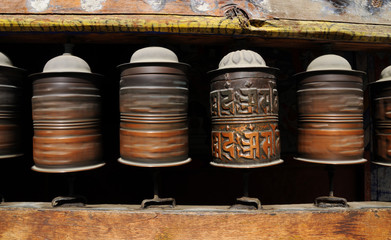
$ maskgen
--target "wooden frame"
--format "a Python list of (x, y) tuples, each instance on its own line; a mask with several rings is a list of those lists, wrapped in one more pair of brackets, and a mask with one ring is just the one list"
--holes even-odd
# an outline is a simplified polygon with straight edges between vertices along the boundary
[(390, 239), (391, 233), (391, 203), (377, 202), (351, 202), (349, 208), (335, 208), (329, 209), (315, 208), (312, 204), (289, 205), (276, 205), (264, 206), (264, 210), (250, 211), (229, 210), (227, 206), (212, 207), (208, 206), (179, 206), (175, 209), (159, 210), (140, 210), (139, 206), (123, 205), (93, 205), (82, 208), (52, 208), (46, 203), (8, 203), (0, 205), (0, 239), (7, 239)]

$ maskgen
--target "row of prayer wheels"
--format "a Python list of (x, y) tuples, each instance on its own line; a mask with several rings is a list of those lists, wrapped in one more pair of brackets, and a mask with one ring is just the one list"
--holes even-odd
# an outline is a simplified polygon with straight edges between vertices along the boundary
[[(121, 73), (120, 86), (120, 163), (144, 167), (169, 167), (187, 163), (191, 160), (188, 155), (188, 127), (187, 123), (188, 83), (186, 72), (191, 66), (179, 62), (177, 56), (170, 50), (159, 47), (147, 47), (135, 52), (128, 63), (118, 66)], [(278, 111), (279, 105), (276, 76), (278, 69), (267, 66), (263, 58), (256, 52), (244, 50), (229, 53), (221, 61), (218, 68), (208, 73), (211, 81), (210, 97), (212, 166), (238, 168), (252, 168), (270, 166), (284, 162), (280, 158), (280, 131), (278, 127)], [(34, 131), (33, 146), (34, 170), (53, 173), (83, 171), (103, 166), (100, 124), (101, 110), (101, 98), (99, 86), (103, 76), (91, 72), (89, 65), (83, 60), (66, 51), (63, 55), (54, 58), (47, 62), (42, 72), (30, 75), (33, 85), (32, 110)], [(363, 158), (364, 142), (363, 119), (363, 72), (352, 70), (348, 61), (339, 56), (330, 54), (315, 58), (305, 71), (294, 76), (297, 81), (298, 113), (298, 151), (297, 160), (326, 164), (355, 164), (365, 162)], [(20, 83), (26, 71), (15, 67), (5, 55), (0, 54), (0, 158), (20, 156), (19, 114), (21, 105), (20, 98)], [(391, 66), (382, 72), (381, 79), (371, 84), (374, 112), (374, 163), (391, 166)]]

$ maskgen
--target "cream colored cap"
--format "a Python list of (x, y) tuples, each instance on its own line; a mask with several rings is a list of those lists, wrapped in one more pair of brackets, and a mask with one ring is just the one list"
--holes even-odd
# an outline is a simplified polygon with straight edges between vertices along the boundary
[(10, 59), (4, 54), (0, 52), (0, 66), (9, 67), (14, 67)]
[(352, 70), (351, 66), (348, 61), (344, 58), (340, 56), (332, 54), (328, 54), (319, 57), (315, 59), (309, 64), (307, 68), (307, 72), (313, 71), (332, 70)]
[(390, 66), (386, 67), (386, 68), (382, 70), (380, 78), (378, 81), (386, 81), (391, 80), (391, 66)]
[(228, 54), (224, 57), (222, 59), (219, 64), (219, 68), (217, 69), (236, 68), (241, 68), (262, 67), (267, 67), (265, 62), (263, 58), (257, 53), (253, 51), (247, 50), (238, 50), (240, 51), (235, 51)]
[(178, 63), (178, 59), (175, 53), (168, 49), (161, 47), (148, 47), (137, 50), (134, 54), (133, 54), (130, 60), (130, 63), (134, 63), (153, 62), (169, 62)]
[(46, 63), (43, 70), (44, 73), (57, 72), (74, 72), (91, 73), (91, 70), (89, 66), (84, 60), (69, 53), (65, 53), (61, 55), (53, 58)]

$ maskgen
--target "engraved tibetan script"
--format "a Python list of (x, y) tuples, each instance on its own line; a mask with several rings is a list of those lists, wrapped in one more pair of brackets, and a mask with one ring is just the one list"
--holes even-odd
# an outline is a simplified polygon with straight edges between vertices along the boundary
[(278, 114), (278, 97), (277, 90), (275, 87), (275, 83), (271, 82), (269, 84), (269, 88), (242, 88), (238, 89), (230, 88), (212, 91), (210, 95), (210, 101), (211, 111), (212, 117), (217, 117), (245, 115), (267, 115)]
[(279, 158), (280, 152), (280, 135), (276, 124), (270, 124), (270, 129), (259, 131), (245, 131), (241, 132), (231, 131), (212, 131), (212, 154), (214, 158), (220, 159), (223, 161), (236, 161), (237, 159), (260, 160), (272, 159)]

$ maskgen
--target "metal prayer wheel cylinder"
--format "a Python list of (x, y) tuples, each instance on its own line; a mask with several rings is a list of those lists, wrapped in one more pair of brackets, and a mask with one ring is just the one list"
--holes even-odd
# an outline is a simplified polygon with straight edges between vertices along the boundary
[(211, 80), (210, 105), (210, 109), (212, 121), (212, 165), (220, 167), (241, 168), (247, 168), (264, 167), (278, 164), (283, 162), (280, 158), (280, 135), (278, 125), (278, 94), (276, 86), (276, 79), (275, 75), (277, 69), (266, 66), (265, 62), (261, 56), (253, 51), (242, 50), (229, 53), (221, 61), (217, 70), (209, 72)]
[(295, 159), (314, 163), (333, 164), (354, 164), (366, 162), (363, 158), (364, 146), (363, 115), (363, 88), (362, 78), (366, 73), (352, 70), (350, 65), (347, 60), (337, 55), (330, 54), (319, 57), (311, 62), (307, 69), (307, 71), (296, 75), (298, 82), (298, 88), (297, 92), (298, 102), (298, 155)]
[(148, 47), (138, 50), (133, 54), (129, 63), (118, 66), (121, 72), (120, 89), (120, 153), (121, 157), (118, 162), (129, 165), (145, 167), (162, 167), (179, 165), (184, 164), (190, 161), (188, 154), (188, 123), (187, 119), (188, 99), (188, 81), (185, 72), (190, 66), (179, 62), (177, 56), (171, 51), (167, 49), (159, 47)]
[(9, 158), (23, 155), (21, 148), (20, 115), (21, 101), (20, 103), (21, 95), (21, 84), (25, 74), (25, 70), (13, 66), (9, 58), (2, 53), (0, 53), (0, 158)]
[(373, 114), (374, 126), (373, 146), (374, 154), (374, 158), (373, 163), (386, 166), (391, 166), (391, 101), (391, 65), (383, 70), (381, 74), (381, 78), (375, 82), (371, 83), (371, 90), (372, 100), (374, 108)]
[(33, 80), (32, 112), (34, 129), (33, 146), (33, 156), (35, 164), (32, 170), (43, 172), (51, 172), (55, 173), (80, 171), (94, 169), (104, 165), (101, 160), (102, 154), (102, 150), (100, 126), (100, 113), (101, 100), (100, 91), (98, 85), (102, 79), (101, 75), (92, 73), (87, 63), (82, 59), (65, 52), (63, 55), (54, 58), (47, 62), (42, 73), (33, 74), (29, 77)]

